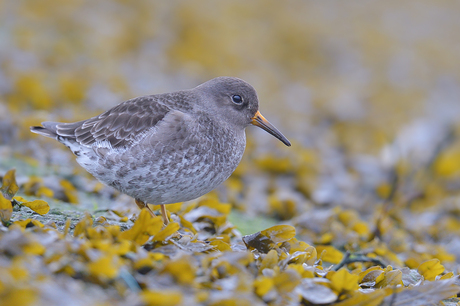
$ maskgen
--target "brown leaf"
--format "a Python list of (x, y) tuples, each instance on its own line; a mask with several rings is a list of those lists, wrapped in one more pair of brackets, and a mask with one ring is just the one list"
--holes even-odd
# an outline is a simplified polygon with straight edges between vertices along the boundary
[(272, 240), (265, 236), (260, 233), (262, 232), (257, 232), (257, 233), (249, 235), (243, 236), (242, 239), (248, 249), (255, 249), (263, 253), (268, 253), (272, 248), (274, 244)]

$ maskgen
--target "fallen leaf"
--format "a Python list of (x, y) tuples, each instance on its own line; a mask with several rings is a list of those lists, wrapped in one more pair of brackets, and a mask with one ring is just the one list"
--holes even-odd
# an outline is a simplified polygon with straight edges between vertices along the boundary
[(267, 237), (271, 239), (274, 243), (278, 243), (283, 242), (289, 240), (294, 237), (296, 232), (294, 227), (289, 225), (278, 225), (271, 227), (260, 232), (262, 235)]
[(301, 282), (301, 278), (299, 274), (294, 270), (290, 269), (280, 272), (280, 273), (274, 277), (274, 285), (277, 289), (280, 292), (287, 293), (285, 292), (290, 292), (296, 288), (299, 284)]
[(316, 248), (317, 253), (321, 255), (319, 256), (323, 261), (328, 262), (334, 264), (338, 264), (342, 261), (344, 254), (338, 250), (334, 247), (330, 245), (317, 245)]
[(323, 285), (317, 283), (311, 280), (304, 279), (300, 285), (296, 289), (296, 293), (301, 294), (302, 298), (310, 303), (315, 304), (328, 304), (333, 302), (337, 300), (338, 296), (334, 291), (327, 287)]
[(145, 305), (152, 306), (173, 306), (182, 304), (183, 297), (181, 291), (171, 290), (143, 290), (140, 294), (140, 296)]
[(12, 204), (11, 201), (6, 198), (1, 194), (0, 195), (0, 218), (3, 224), (8, 223), (11, 218), (13, 210)]
[(377, 288), (381, 288), (395, 286), (402, 284), (402, 272), (399, 270), (394, 270), (390, 271), (385, 271), (383, 274), (383, 278), (381, 281), (375, 283)]
[(381, 303), (389, 293), (382, 289), (379, 289), (374, 291), (370, 293), (357, 293), (355, 294), (351, 297), (341, 302), (334, 304), (334, 306), (377, 306), (381, 305)]
[(129, 240), (141, 245), (147, 242), (150, 237), (156, 235), (160, 231), (163, 224), (161, 217), (152, 217), (147, 209), (142, 209), (137, 219), (132, 227), (124, 232), (120, 233), (120, 238)]
[(96, 260), (88, 263), (87, 267), (90, 274), (99, 277), (111, 279), (115, 278), (118, 274), (119, 271), (117, 261), (118, 261), (116, 256), (112, 256), (108, 254), (108, 255), (103, 256)]
[(41, 215), (44, 215), (48, 213), (50, 209), (48, 203), (42, 200), (35, 200), (31, 202), (22, 202), (21, 205), (23, 205), (31, 209), (35, 212)]
[(272, 269), (274, 267), (278, 264), (279, 257), (277, 251), (275, 250), (270, 250), (263, 258), (260, 265), (259, 270), (261, 273), (264, 269), (268, 268)]
[(434, 281), (432, 282), (426, 282), (421, 285), (408, 288), (403, 288), (393, 296), (388, 296), (385, 300), (386, 303), (392, 302), (392, 306), (417, 306), (437, 304), (444, 299), (448, 298), (460, 292), (460, 286), (456, 285), (457, 278), (453, 278), (451, 279)]
[(167, 262), (163, 268), (160, 273), (167, 273), (171, 275), (178, 283), (185, 285), (190, 285), (194, 283), (195, 277), (195, 267), (191, 258), (187, 256), (184, 256), (179, 259)]
[(425, 279), (429, 280), (433, 280), (445, 270), (444, 266), (441, 264), (439, 259), (434, 258), (434, 259), (429, 260), (424, 262), (418, 267), (418, 271)]
[(259, 276), (254, 282), (253, 284), (255, 291), (258, 296), (262, 297), (266, 294), (274, 287), (274, 283), (273, 278), (264, 276)]
[(164, 241), (165, 239), (173, 234), (179, 230), (180, 226), (177, 222), (170, 222), (167, 226), (162, 229), (161, 231), (154, 235), (152, 241)]
[(5, 198), (9, 200), (12, 200), (19, 188), (16, 182), (15, 173), (16, 169), (11, 169), (3, 176), (2, 187), (1, 185), (0, 190)]
[(348, 291), (357, 290), (359, 287), (358, 282), (359, 276), (351, 273), (347, 269), (343, 268), (337, 271), (332, 271), (328, 272), (326, 278), (330, 280), (331, 282), (330, 286), (335, 292), (339, 294), (344, 291)]

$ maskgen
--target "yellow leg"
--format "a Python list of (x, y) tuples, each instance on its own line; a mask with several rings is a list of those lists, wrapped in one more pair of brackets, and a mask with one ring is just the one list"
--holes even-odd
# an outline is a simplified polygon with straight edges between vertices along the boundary
[(150, 208), (147, 203), (144, 202), (138, 199), (135, 199), (135, 202), (140, 209), (147, 208), (147, 209), (152, 217), (156, 217), (156, 216)]
[(164, 224), (164, 225), (168, 225), (169, 223), (169, 221), (167, 213), (165, 206), (166, 205), (160, 205), (160, 208), (162, 217)]

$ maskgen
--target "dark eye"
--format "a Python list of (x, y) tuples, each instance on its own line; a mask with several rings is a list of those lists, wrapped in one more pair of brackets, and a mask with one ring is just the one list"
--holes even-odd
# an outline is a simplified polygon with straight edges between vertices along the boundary
[(239, 95), (233, 95), (232, 97), (232, 101), (236, 104), (241, 104), (243, 102), (243, 98)]

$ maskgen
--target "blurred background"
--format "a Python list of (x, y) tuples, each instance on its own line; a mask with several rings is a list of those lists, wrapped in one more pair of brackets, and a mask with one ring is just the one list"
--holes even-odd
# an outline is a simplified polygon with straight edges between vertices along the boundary
[[(294, 223), (301, 235), (319, 237), (331, 228), (323, 228), (340, 211), (349, 209), (351, 216), (341, 223), (366, 221), (371, 224), (352, 233), (358, 237), (373, 231), (398, 252), (407, 251), (420, 239), (449, 244), (448, 251), (460, 258), (460, 220), (460, 144), (458, 140), (460, 129), (460, 1), (307, 1), (303, 0), (211, 1), (99, 1), (69, 0), (58, 3), (50, 0), (30, 1), (2, 0), (0, 6), (0, 174), (13, 166), (18, 168), (19, 181), (25, 184), (33, 179), (58, 193), (63, 186), (45, 178), (52, 176), (64, 176), (78, 190), (104, 190), (76, 164), (72, 155), (59, 143), (31, 134), (28, 127), (44, 121), (78, 121), (95, 115), (125, 100), (138, 96), (190, 88), (217, 76), (237, 76), (251, 83), (259, 93), (261, 112), (294, 143), (290, 149), (259, 129), (248, 127), (248, 147), (243, 162), (231, 179), (219, 190), (221, 197), (249, 216), (261, 215)], [(338, 229), (322, 243), (341, 240), (344, 232)], [(87, 178), (83, 184), (75, 176)], [(386, 222), (380, 218), (388, 213)]]

